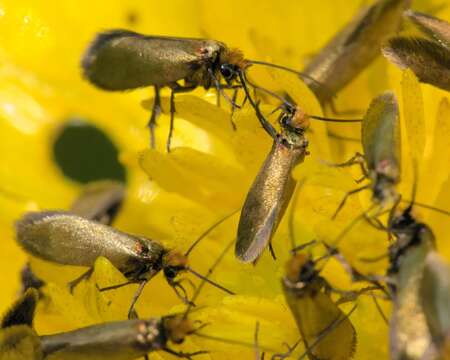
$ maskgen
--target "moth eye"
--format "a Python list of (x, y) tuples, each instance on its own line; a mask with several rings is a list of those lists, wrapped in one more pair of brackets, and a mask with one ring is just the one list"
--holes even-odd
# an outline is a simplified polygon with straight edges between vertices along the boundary
[(290, 123), (290, 115), (286, 114), (282, 115), (282, 116), (280, 120), (281, 125), (284, 127), (288, 126)]
[(221, 74), (224, 78), (226, 80), (230, 80), (234, 78), (236, 74), (235, 70), (231, 67), (233, 66), (229, 64), (222, 64), (220, 70)]

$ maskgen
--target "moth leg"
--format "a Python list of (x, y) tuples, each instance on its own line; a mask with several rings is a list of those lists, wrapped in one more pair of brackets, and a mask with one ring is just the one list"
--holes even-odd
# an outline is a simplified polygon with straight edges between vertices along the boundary
[(328, 284), (325, 284), (325, 293), (334, 293), (340, 295), (340, 298), (336, 301), (336, 305), (340, 305), (349, 302), (353, 302), (361, 295), (368, 293), (372, 294), (372, 290), (379, 290), (383, 291), (384, 288), (377, 284), (378, 285), (367, 286), (358, 290), (354, 291), (348, 290), (343, 290), (335, 288)]
[(232, 127), (232, 128), (235, 132), (237, 129), (236, 125), (233, 118), (236, 108), (235, 104), (236, 104), (237, 97), (239, 88), (235, 88), (233, 89), (232, 102), (232, 107), (231, 111), (230, 120)]
[(275, 253), (271, 242), (269, 242), (269, 250), (273, 259), (275, 260), (277, 259)]
[(389, 230), (378, 218), (374, 217), (370, 217), (366, 215), (365, 214), (365, 219), (369, 225), (370, 225), (376, 229), (382, 231), (389, 231)]
[(137, 313), (135, 309), (135, 305), (141, 294), (144, 288), (147, 283), (147, 280), (142, 280), (144, 281), (141, 281), (139, 286), (135, 293), (134, 294), (129, 308), (128, 315), (128, 319), (133, 319), (138, 317)]
[[(337, 167), (348, 167), (353, 165), (357, 165), (364, 166), (365, 161), (364, 160), (364, 155), (358, 152), (345, 162), (341, 163), (337, 163), (335, 164), (331, 163), (327, 163), (328, 166)], [(361, 168), (362, 173), (367, 176), (367, 172), (365, 168)]]
[[(224, 89), (233, 90), (233, 94), (231, 99), (229, 99), (232, 109), (231, 113), (231, 117), (233, 117), (233, 115), (236, 109), (242, 107), (242, 105), (238, 105), (236, 101), (239, 89), (242, 89), (242, 85), (219, 84), (217, 88), (217, 95), (219, 99), (221, 93), (220, 91)], [(233, 122), (233, 129), (236, 130)], [(220, 102), (219, 105), (220, 107)]]
[(336, 210), (332, 217), (333, 221), (337, 216), (338, 214), (344, 206), (348, 198), (353, 195), (358, 193), (359, 192), (364, 190), (369, 189), (370, 185), (365, 185), (365, 186), (358, 188), (357, 188), (346, 193)]
[(271, 360), (279, 359), (282, 360), (291, 356), (291, 355), (298, 345), (303, 341), (302, 337), (300, 337), (291, 347), (287, 342), (283, 342), (283, 345), (287, 347), (288, 351), (284, 353), (280, 353), (274, 354), (271, 358)]
[(355, 182), (355, 183), (359, 184), (368, 178), (366, 177), (368, 176), (364, 175), (359, 178), (354, 180)]
[(166, 149), (169, 154), (170, 150), (170, 146), (174, 128), (174, 118), (176, 110), (175, 107), (175, 94), (189, 92), (193, 90), (197, 87), (196, 85), (188, 86), (182, 86), (177, 83), (174, 83), (170, 85), (171, 90), (170, 101), (170, 123), (169, 132), (166, 145)]
[(147, 125), (149, 129), (150, 133), (150, 142), (151, 148), (155, 148), (156, 144), (155, 137), (155, 129), (157, 125), (156, 120), (160, 115), (161, 113), (160, 87), (154, 85), (154, 89), (155, 93), (153, 106), (151, 114), (151, 116)]
[(72, 281), (69, 282), (68, 285), (70, 293), (73, 294), (73, 291), (74, 289), (81, 281), (89, 279), (93, 272), (93, 268), (91, 268), (89, 269), (77, 278)]
[(384, 322), (385, 322), (385, 324), (389, 326), (389, 320), (388, 318), (383, 311), (376, 297), (371, 293), (371, 296), (376, 308)]
[(220, 88), (216, 88), (216, 106), (220, 108), (221, 107), (221, 103)]
[(166, 352), (179, 358), (192, 359), (193, 356), (195, 356), (209, 353), (209, 351), (207, 351), (203, 350), (190, 353), (177, 352), (167, 347), (165, 347), (161, 349)]
[(174, 291), (176, 295), (184, 304), (189, 305), (195, 306), (189, 299), (187, 293), (185, 289), (181, 284), (181, 281), (173, 281), (169, 282), (170, 287), (171, 286)]
[(369, 173), (366, 168), (364, 159), (364, 155), (358, 152), (345, 162), (341, 163), (334, 164), (330, 163), (327, 163), (328, 166), (337, 167), (346, 167), (355, 165), (359, 165), (363, 174), (363, 176), (359, 179), (355, 180), (358, 184), (364, 180), (369, 178)]

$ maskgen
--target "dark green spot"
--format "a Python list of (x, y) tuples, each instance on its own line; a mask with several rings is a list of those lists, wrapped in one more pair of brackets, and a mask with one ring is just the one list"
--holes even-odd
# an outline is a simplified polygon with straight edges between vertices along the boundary
[(85, 121), (80, 119), (73, 118), (68, 121), (57, 137), (53, 147), (54, 158), (64, 175), (73, 180), (83, 183), (104, 179), (111, 179), (125, 182), (126, 178), (126, 172), (124, 168), (118, 161), (118, 149), (108, 136), (101, 130)]

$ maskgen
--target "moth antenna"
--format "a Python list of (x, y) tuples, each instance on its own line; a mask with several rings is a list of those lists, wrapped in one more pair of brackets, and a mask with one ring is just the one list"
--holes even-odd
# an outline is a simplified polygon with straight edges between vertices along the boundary
[(439, 213), (446, 216), (450, 216), (450, 211), (438, 208), (427, 204), (421, 203), (416, 202), (419, 174), (419, 167), (417, 159), (413, 160), (413, 182), (411, 192), (411, 200), (399, 198), (398, 203), (402, 202), (408, 204), (407, 208), (406, 208), (405, 212), (410, 212), (414, 206), (416, 206)]
[(429, 210), (431, 210), (446, 216), (450, 216), (450, 211), (442, 209), (429, 205), (411, 200), (405, 199), (401, 199), (403, 200), (399, 200), (403, 203), (409, 203), (412, 208), (412, 205), (423, 208)]
[(97, 289), (101, 292), (113, 290), (118, 289), (125, 286), (133, 284), (140, 283), (140, 281), (126, 281), (126, 282), (115, 285), (105, 287), (101, 288), (97, 285)]
[(257, 117), (265, 131), (275, 140), (277, 140), (278, 134), (276, 130), (273, 126), (265, 117), (261, 112), (259, 108), (259, 101), (257, 105), (252, 96), (251, 96), (248, 88), (246, 82), (247, 81), (243, 72), (239, 70), (238, 74), (244, 90), (246, 97), (249, 101), (251, 105), (254, 109), (256, 113)]
[(213, 272), (215, 268), (219, 265), (230, 248), (231, 248), (235, 241), (235, 239), (232, 240), (225, 248), (220, 255), (215, 261), (208, 271), (207, 273), (202, 280), (202, 281), (195, 291), (189, 304), (188, 305), (186, 310), (183, 316), (183, 319), (187, 318), (187, 316), (200, 293), (200, 292), (207, 281)]
[(187, 267), (184, 269), (200, 279), (221, 290), (229, 294), (230, 295), (235, 295), (235, 293), (234, 292), (215, 282), (209, 279), (197, 272), (191, 268), (189, 267)]
[[(202, 338), (219, 342), (229, 344), (235, 345), (239, 345), (250, 348), (254, 348), (255, 345), (251, 343), (246, 342), (232, 339), (226, 339), (214, 336), (196, 332), (195, 332), (190, 335), (192, 336), (196, 336)], [(274, 349), (272, 349), (264, 347), (260, 347), (262, 350), (270, 352), (274, 352)]]
[(218, 221), (213, 224), (200, 235), (192, 244), (183, 256), (187, 257), (191, 252), (203, 238), (204, 238), (215, 228), (231, 217), (239, 211), (240, 209), (235, 210)]
[(306, 351), (297, 359), (300, 360), (304, 359), (307, 355), (311, 353), (311, 350), (319, 344), (325, 337), (328, 333), (328, 332), (332, 330), (338, 326), (344, 321), (350, 317), (352, 313), (356, 310), (357, 306), (358, 305), (354, 305), (352, 309), (346, 314), (341, 318), (339, 318), (334, 321), (323, 330), (321, 332), (316, 339), (311, 345), (307, 347)]
[[(335, 249), (337, 245), (344, 237), (344, 236), (348, 234), (355, 225), (364, 219), (367, 213), (371, 211), (379, 205), (377, 204), (372, 204), (370, 207), (359, 215), (348, 224), (335, 239), (332, 243), (331, 247)], [(320, 272), (323, 270), (330, 257), (329, 255), (325, 255), (329, 257), (324, 259), (325, 261), (320, 270), (318, 271)]]
[[(247, 67), (251, 65), (261, 65), (279, 69), (284, 70), (288, 72), (290, 72), (296, 75), (300, 76), (301, 72), (300, 72), (296, 70), (285, 66), (272, 63), (263, 61), (255, 60), (247, 60), (245, 61), (249, 64)], [(313, 80), (314, 80), (311, 76), (310, 78)], [(304, 75), (307, 76), (309, 75)]]
[[(242, 71), (244, 81), (243, 79), (241, 82), (246, 82), (255, 89), (263, 92), (277, 99), (283, 103), (283, 104), (292, 109), (296, 106), (281, 96), (265, 88), (259, 86), (250, 81), (245, 72), (246, 68), (243, 73)], [(312, 115), (308, 114), (310, 118), (315, 119), (321, 121), (331, 122), (354, 123), (361, 123), (363, 119), (344, 119), (330, 118)], [(274, 66), (277, 67), (279, 66)]]
[(240, 71), (239, 74), (242, 74), (241, 82), (245, 83), (246, 84), (248, 83), (253, 89), (261, 91), (277, 99), (283, 103), (287, 107), (292, 109), (295, 108), (295, 105), (288, 101), (286, 99), (279, 95), (265, 88), (258, 86), (248, 79), (246, 72), (245, 73), (245, 68), (244, 71)]
[(360, 119), (346, 119), (330, 118), (312, 115), (309, 115), (310, 118), (317, 120), (326, 122), (343, 123), (360, 123), (364, 120)]
[(282, 104), (278, 106), (273, 110), (269, 113), (269, 116), (272, 115), (278, 111), (283, 110), (284, 106), (284, 104)]
[(348, 234), (353, 227), (359, 222), (364, 219), (366, 215), (378, 206), (378, 204), (374, 203), (376, 204), (373, 204), (354, 219), (349, 225), (345, 227), (341, 233), (336, 237), (332, 244), (333, 247), (337, 247), (335, 246), (342, 240), (344, 236)]
[(307, 74), (288, 67), (268, 62), (255, 60), (245, 60), (251, 65), (261, 65), (279, 69), (282, 70), (292, 73), (300, 77), (301, 78), (310, 80), (328, 91), (329, 91), (326, 86), (326, 85)]
[(306, 243), (299, 245), (295, 247), (290, 250), (290, 253), (294, 255), (296, 253), (299, 251), (303, 250), (305, 248), (317, 243), (318, 241), (315, 239), (312, 240)]

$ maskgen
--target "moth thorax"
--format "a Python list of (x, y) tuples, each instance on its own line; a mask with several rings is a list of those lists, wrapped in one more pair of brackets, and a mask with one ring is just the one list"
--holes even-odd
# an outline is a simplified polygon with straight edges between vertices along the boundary
[(373, 189), (372, 187), (373, 195), (373, 199), (378, 202), (384, 204), (391, 203), (395, 201), (398, 196), (395, 187), (397, 181), (380, 173), (376, 173), (375, 179), (373, 182)]
[(311, 280), (316, 274), (314, 263), (310, 259), (308, 255), (300, 253), (293, 256), (286, 264), (286, 278), (291, 284), (295, 284), (307, 282)]
[(305, 130), (309, 127), (310, 123), (310, 119), (309, 115), (304, 112), (301, 108), (297, 106), (291, 120), (291, 125), (293, 128)]
[(170, 251), (163, 255), (162, 264), (165, 277), (170, 280), (175, 278), (179, 272), (185, 270), (187, 265), (187, 257), (177, 251)]
[(167, 333), (166, 335), (169, 340), (175, 344), (179, 344), (183, 342), (188, 335), (192, 334), (195, 330), (193, 323), (189, 320), (181, 316), (175, 316), (171, 317), (164, 318), (164, 327)]
[(375, 168), (376, 173), (379, 174), (388, 179), (393, 183), (398, 183), (400, 180), (400, 170), (398, 165), (396, 161), (394, 161), (391, 159), (384, 159), (377, 162)]
[(431, 246), (434, 246), (435, 242), (435, 237), (430, 227), (423, 223), (417, 221), (415, 216), (412, 212), (411, 206), (402, 211), (394, 217), (390, 225), (391, 232), (397, 237), (397, 242), (400, 247), (407, 247), (425, 242)]
[(244, 57), (243, 53), (240, 49), (236, 48), (224, 48), (220, 56), (219, 60), (220, 64), (229, 64), (234, 65), (240, 69), (244, 69), (247, 65), (247, 62)]
[(163, 257), (163, 263), (164, 267), (168, 266), (173, 267), (178, 267), (182, 268), (186, 266), (188, 261), (187, 257), (181, 253), (177, 251), (168, 251)]

